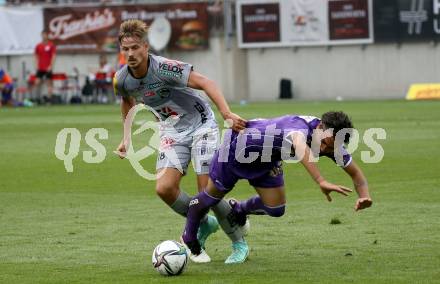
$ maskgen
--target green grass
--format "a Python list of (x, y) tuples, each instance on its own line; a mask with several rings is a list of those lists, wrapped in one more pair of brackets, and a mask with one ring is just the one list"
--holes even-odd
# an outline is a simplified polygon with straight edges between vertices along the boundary
[[(252, 229), (247, 239), (251, 247), (250, 261), (238, 266), (227, 266), (222, 263), (230, 252), (230, 243), (221, 231), (207, 241), (208, 251), (214, 262), (204, 265), (190, 263), (184, 275), (174, 278), (161, 277), (151, 266), (152, 249), (162, 240), (179, 238), (185, 220), (175, 215), (154, 193), (154, 183), (138, 176), (127, 161), (118, 159), (112, 152), (121, 138), (121, 126), (118, 106), (89, 106), (22, 109), (0, 109), (0, 283), (253, 283), (439, 283), (440, 275), (440, 148), (440, 102), (363, 101), (359, 102), (293, 102), (254, 104), (233, 107), (234, 111), (247, 118), (276, 116), (291, 113), (318, 115), (328, 110), (344, 110), (352, 116), (355, 126), (362, 132), (369, 127), (381, 127), (387, 130), (387, 139), (380, 142), (386, 153), (380, 164), (365, 164), (360, 161), (360, 151), (369, 149), (362, 144), (354, 155), (368, 178), (374, 203), (372, 208), (356, 214), (353, 210), (355, 195), (349, 197), (335, 196), (333, 203), (328, 203), (300, 165), (286, 165), (285, 172), (288, 202), (286, 215), (278, 219), (262, 216), (251, 216)], [(92, 150), (84, 142), (85, 134), (89, 128), (102, 127), (109, 130), (109, 139), (102, 141), (108, 154), (102, 164), (87, 164), (82, 159), (82, 153), (73, 161), (74, 173), (66, 173), (62, 162), (55, 157), (54, 151), (56, 135), (63, 127), (77, 127), (82, 133), (81, 150)], [(323, 174), (331, 181), (351, 186), (350, 179), (330, 162), (324, 160), (319, 164)], [(244, 182), (240, 182), (231, 195), (242, 200), (256, 193)], [(183, 181), (182, 187), (188, 192), (195, 193), (195, 176), (191, 172)], [(154, 157), (146, 161), (147, 169), (154, 170)], [(142, 143), (138, 137), (137, 144), (140, 148)], [(337, 219), (341, 224), (330, 224)]]

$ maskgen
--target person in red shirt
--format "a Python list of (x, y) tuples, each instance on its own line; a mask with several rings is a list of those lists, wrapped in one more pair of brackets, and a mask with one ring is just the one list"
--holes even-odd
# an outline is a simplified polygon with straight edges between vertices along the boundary
[(1, 93), (0, 106), (4, 105), (7, 106), (13, 106), (12, 92), (13, 90), (13, 81), (11, 77), (2, 69), (0, 69), (0, 89)]
[(41, 34), (42, 36), (42, 42), (38, 44), (35, 48), (35, 60), (37, 72), (36, 73), (36, 79), (35, 83), (39, 94), (41, 90), (41, 85), (44, 80), (47, 82), (48, 96), (49, 101), (51, 100), (53, 89), (52, 74), (52, 70), (56, 55), (56, 48), (54, 44), (48, 40), (48, 32), (44, 29)]

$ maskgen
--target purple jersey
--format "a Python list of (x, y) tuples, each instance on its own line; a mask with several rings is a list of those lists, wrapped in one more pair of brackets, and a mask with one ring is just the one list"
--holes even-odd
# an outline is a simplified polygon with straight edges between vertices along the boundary
[[(262, 119), (248, 120), (247, 127), (241, 134), (229, 130), (225, 135), (224, 140), (212, 162), (210, 172), (210, 176), (220, 190), (230, 190), (240, 178), (249, 180), (250, 184), (257, 187), (277, 187), (283, 185), (283, 176), (281, 166), (281, 161), (289, 159), (295, 154), (292, 145), (291, 134), (295, 132), (301, 132), (304, 136), (309, 146), (311, 145), (313, 131), (321, 121), (317, 118), (312, 116), (306, 116), (286, 115), (286, 116), (269, 119)], [(341, 146), (339, 150), (342, 158), (340, 164), (345, 168), (351, 161), (351, 155)], [(326, 156), (337, 162), (334, 154), (325, 154), (320, 153), (319, 156)]]

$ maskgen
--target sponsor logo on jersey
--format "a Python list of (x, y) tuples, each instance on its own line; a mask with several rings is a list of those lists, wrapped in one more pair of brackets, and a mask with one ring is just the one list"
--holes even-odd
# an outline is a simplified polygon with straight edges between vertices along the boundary
[(167, 118), (171, 116), (178, 116), (178, 113), (173, 110), (169, 107), (163, 107), (159, 109), (154, 110), (156, 111), (162, 116), (165, 118)]
[(161, 81), (157, 82), (156, 82), (149, 84), (148, 83), (148, 88), (150, 89), (154, 89), (165, 85), (165, 82)]
[(148, 91), (143, 95), (146, 97), (150, 97), (155, 96), (155, 93), (152, 91)]
[(176, 141), (173, 139), (169, 137), (163, 137), (160, 142), (160, 149), (164, 150), (168, 149), (174, 144), (175, 144)]
[(181, 64), (178, 63), (174, 61), (167, 61), (163, 63), (159, 63), (159, 74), (172, 77), (181, 78), (183, 75), (183, 68), (181, 68)]
[(204, 106), (198, 102), (196, 102), (196, 104), (194, 106), (195, 108), (199, 113), (200, 114), (202, 123), (205, 123), (207, 120), (207, 115), (206, 115)]
[(175, 65), (179, 67), (182, 67), (183, 63), (182, 62), (177, 60), (168, 59), (163, 62), (166, 64), (171, 65)]

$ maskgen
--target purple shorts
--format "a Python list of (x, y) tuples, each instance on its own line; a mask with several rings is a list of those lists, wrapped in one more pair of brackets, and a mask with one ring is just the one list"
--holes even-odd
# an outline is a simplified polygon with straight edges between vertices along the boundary
[(2, 98), (1, 96), (1, 101), (6, 104), (7, 103), (12, 99), (13, 84), (6, 84), (1, 92)]
[(217, 150), (211, 162), (209, 176), (219, 190), (228, 192), (232, 190), (239, 179), (247, 179), (250, 185), (259, 188), (270, 188), (279, 187), (284, 185), (284, 181), (281, 161), (279, 161), (268, 163), (255, 162), (247, 164), (237, 162), (236, 160), (230, 159), (226, 162), (219, 161), (219, 154)]

